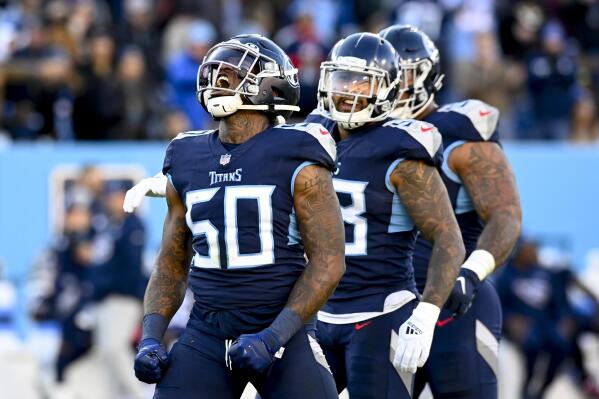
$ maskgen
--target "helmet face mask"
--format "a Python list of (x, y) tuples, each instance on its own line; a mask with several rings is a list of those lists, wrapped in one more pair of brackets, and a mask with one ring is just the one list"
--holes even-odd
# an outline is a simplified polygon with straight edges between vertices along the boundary
[[(349, 64), (337, 62), (326, 62), (321, 65), (321, 78), (319, 82), (319, 91), (326, 94), (320, 97), (321, 108), (326, 103), (332, 119), (342, 124), (342, 127), (348, 128), (359, 127), (365, 123), (385, 119), (389, 111), (393, 109), (394, 103), (388, 99), (389, 90), (393, 85), (385, 71), (379, 68), (359, 67)], [(374, 112), (380, 109), (384, 112)]]
[(424, 59), (414, 62), (400, 60), (400, 67), (404, 78), (400, 86), (399, 94), (396, 108), (392, 113), (394, 117), (403, 118), (416, 118), (434, 99), (434, 93), (429, 93), (426, 83), (427, 79), (433, 68), (432, 62), (428, 59)]
[(331, 53), (330, 60), (322, 63), (318, 92), (318, 107), (319, 111), (339, 123), (342, 128), (350, 130), (362, 126), (366, 123), (385, 120), (396, 105), (398, 84), (400, 79), (400, 75), (397, 63), (397, 56), (390, 44), (373, 34), (359, 33), (350, 36), (337, 43)]
[[(268, 39), (255, 35), (244, 35), (239, 37), (245, 41), (234, 39), (218, 44), (209, 50), (197, 73), (197, 98), (204, 108), (215, 118), (221, 118), (232, 114), (242, 109), (264, 111), (271, 114), (288, 116), (291, 112), (299, 110), (296, 105), (299, 98), (299, 84), (297, 72), (284, 52)], [(261, 51), (259, 46), (253, 43), (252, 39), (270, 46), (270, 51), (278, 60)]]

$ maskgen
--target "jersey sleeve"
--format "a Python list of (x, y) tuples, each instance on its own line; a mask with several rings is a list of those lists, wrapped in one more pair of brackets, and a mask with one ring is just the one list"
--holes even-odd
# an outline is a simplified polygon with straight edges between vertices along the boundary
[(334, 140), (328, 130), (320, 124), (316, 123), (301, 123), (297, 124), (281, 125), (276, 127), (292, 134), (286, 134), (286, 141), (281, 145), (287, 145), (291, 156), (302, 162), (306, 162), (320, 165), (328, 169), (332, 172), (336, 169), (336, 145)]
[(494, 107), (479, 100), (473, 99), (464, 101), (448, 104), (440, 108), (436, 113), (439, 117), (439, 120), (434, 119), (429, 121), (436, 125), (444, 136), (446, 135), (458, 140), (481, 142), (479, 141), (499, 142), (498, 124), (499, 116), (499, 110)]
[(187, 132), (179, 133), (176, 137), (171, 140), (166, 149), (163, 164), (162, 170), (162, 174), (166, 176), (176, 190), (179, 191), (179, 189), (176, 185), (174, 177), (176, 174), (176, 158), (174, 155), (176, 148), (184, 148), (185, 144), (183, 139), (205, 135), (210, 133), (213, 131), (189, 131)]
[(163, 163), (162, 172), (163, 175), (168, 176), (171, 174), (172, 167), (172, 163), (174, 148), (174, 140), (169, 143), (169, 144), (166, 149)]
[(391, 119), (384, 123), (386, 141), (384, 143), (386, 151), (391, 151), (398, 158), (417, 160), (421, 160), (435, 167), (440, 166), (443, 160), (443, 151), (442, 138), (439, 132), (435, 126), (426, 122), (415, 120), (403, 120)]

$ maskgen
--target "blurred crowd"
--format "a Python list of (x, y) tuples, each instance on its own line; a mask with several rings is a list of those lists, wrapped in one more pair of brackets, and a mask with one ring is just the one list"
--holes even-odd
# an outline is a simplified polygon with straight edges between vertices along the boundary
[(599, 332), (599, 291), (581, 280), (574, 274), (566, 256), (555, 248), (547, 247), (540, 249), (538, 243), (529, 239), (521, 239), (514, 255), (508, 263), (498, 271), (494, 277), (496, 287), (501, 301), (503, 314), (503, 338), (511, 343), (520, 351), (524, 365), (523, 385), (519, 397), (525, 399), (541, 399), (561, 372), (568, 371), (574, 384), (588, 398), (599, 398), (599, 386), (596, 379), (596, 371), (588, 368), (589, 357), (596, 357), (597, 353), (590, 353), (582, 349), (583, 337), (588, 334), (597, 336)]
[(197, 68), (208, 48), (218, 41), (240, 33), (259, 33), (271, 37), (288, 52), (300, 70), (302, 114), (308, 114), (315, 106), (320, 62), (325, 58), (332, 44), (341, 37), (359, 30), (376, 32), (391, 23), (406, 23), (419, 26), (440, 46), (446, 79), (441, 101), (456, 101), (466, 98), (479, 98), (502, 110), (502, 135), (506, 139), (570, 140), (588, 142), (599, 140), (597, 105), (599, 98), (599, 2), (595, 0), (370, 0), (0, 0), (0, 134), (11, 140), (117, 140), (168, 139), (182, 130), (212, 128), (213, 122), (195, 100), (195, 82)]
[(76, 180), (66, 182), (65, 213), (62, 228), (55, 241), (34, 266), (28, 292), (33, 296), (29, 302), (31, 316), (38, 322), (52, 321), (59, 324), (60, 340), (58, 352), (51, 372), (58, 386), (69, 384), (69, 367), (85, 355), (101, 369), (111, 374), (110, 379), (120, 390), (123, 395), (132, 398), (142, 398), (143, 394), (139, 383), (130, 371), (134, 354), (133, 347), (142, 317), (142, 300), (147, 280), (143, 270), (143, 254), (145, 242), (145, 227), (137, 215), (124, 213), (122, 206), (126, 189), (130, 186), (130, 182), (105, 179), (100, 168), (91, 165), (84, 168)]

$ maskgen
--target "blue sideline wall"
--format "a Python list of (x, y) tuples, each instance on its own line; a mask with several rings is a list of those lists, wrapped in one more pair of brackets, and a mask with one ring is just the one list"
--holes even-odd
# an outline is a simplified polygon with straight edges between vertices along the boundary
[[(51, 242), (49, 199), (49, 175), (55, 168), (66, 165), (101, 164), (136, 169), (140, 174), (151, 175), (160, 170), (166, 143), (126, 143), (70, 144), (35, 143), (31, 144), (17, 144), (0, 149), (0, 263), (5, 264), (5, 276), (18, 280), (25, 276), (35, 256)], [(525, 233), (550, 239), (571, 251), (574, 266), (580, 270), (584, 265), (584, 257), (588, 250), (599, 246), (599, 146), (585, 147), (566, 144), (536, 143), (517, 144), (505, 144), (506, 152), (515, 170), (522, 200)], [(156, 249), (159, 245), (165, 208), (163, 199), (148, 199), (142, 213), (147, 223), (149, 249)]]

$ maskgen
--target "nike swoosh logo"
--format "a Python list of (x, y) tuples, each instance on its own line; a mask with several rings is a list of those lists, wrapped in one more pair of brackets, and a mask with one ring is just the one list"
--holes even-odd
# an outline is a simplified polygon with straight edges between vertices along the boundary
[(443, 327), (449, 323), (449, 322), (453, 321), (454, 317), (452, 316), (446, 319), (437, 321), (436, 325), (439, 327)]
[(421, 131), (423, 132), (427, 132), (432, 130), (434, 128), (432, 127), (427, 128), (421, 127)]
[(459, 283), (460, 283), (463, 295), (466, 295), (465, 282), (465, 278), (462, 276), (461, 276), (456, 279)]
[(491, 113), (490, 111), (481, 111), (483, 110), (479, 111), (479, 115), (482, 117), (483, 117)]
[(359, 330), (367, 326), (372, 323), (372, 320), (361, 323), (356, 323), (355, 326), (355, 330)]

